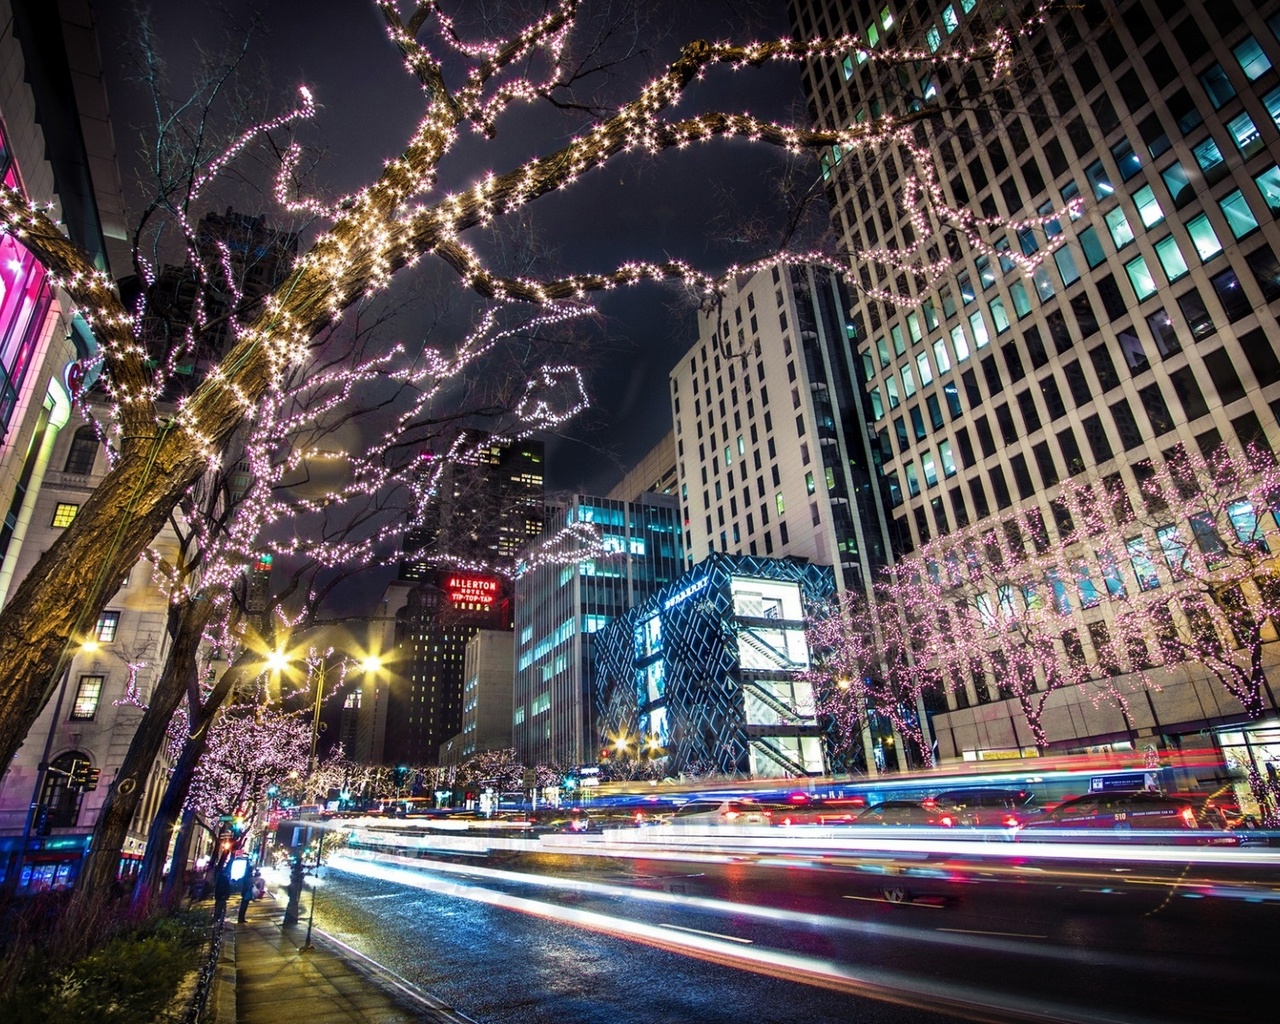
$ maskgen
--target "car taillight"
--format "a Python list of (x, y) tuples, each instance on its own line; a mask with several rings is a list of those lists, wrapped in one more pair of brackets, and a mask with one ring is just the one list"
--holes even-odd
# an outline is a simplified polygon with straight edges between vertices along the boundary
[(1187, 828), (1198, 828), (1198, 824), (1195, 813), (1193, 808), (1189, 807), (1184, 807), (1179, 813)]
[(641, 824), (644, 820), (644, 813), (639, 811), (635, 813), (634, 820), (637, 825)]
[(728, 820), (731, 821), (735, 819), (739, 816), (739, 812), (731, 810), (724, 812), (723, 817)]
[(945, 827), (950, 827), (954, 825), (954, 820), (951, 815), (943, 815), (940, 819), (940, 824)]
[(1006, 827), (1016, 827), (1020, 824), (1018, 819), (1015, 815), (1009, 814), (1011, 815), (1006, 815), (1003, 822)]

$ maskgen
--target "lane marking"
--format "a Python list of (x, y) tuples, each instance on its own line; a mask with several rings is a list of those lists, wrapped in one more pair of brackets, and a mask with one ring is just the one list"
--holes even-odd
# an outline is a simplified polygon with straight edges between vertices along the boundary
[(659, 922), (657, 926), (661, 927), (743, 944), (754, 944), (753, 940), (745, 938), (668, 923)]
[(943, 906), (934, 904), (914, 902), (903, 902), (895, 903), (882, 897), (872, 897), (852, 895), (842, 895), (842, 899), (874, 902), (881, 904), (887, 904), (895, 906), (906, 906), (931, 909), (944, 909)]
[(997, 931), (980, 930), (957, 928), (940, 928), (936, 931), (962, 934), (981, 935), (1015, 938), (1046, 939), (1047, 935), (1023, 933), (1016, 933)]

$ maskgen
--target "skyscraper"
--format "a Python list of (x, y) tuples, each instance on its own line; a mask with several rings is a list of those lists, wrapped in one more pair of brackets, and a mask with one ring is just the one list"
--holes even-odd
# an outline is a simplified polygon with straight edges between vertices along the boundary
[(385, 763), (435, 764), (442, 744), (462, 730), (466, 643), (480, 630), (511, 630), (511, 589), (504, 575), (513, 568), (515, 555), (541, 531), (543, 516), (543, 443), (531, 440), (504, 442), (470, 430), (453, 449), (461, 455), (442, 469), (421, 526), (407, 532), (398, 580), (391, 582), (385, 603), (389, 611), (389, 646), (394, 649), (387, 694), (383, 756)]
[(601, 741), (600, 712), (592, 691), (595, 636), (601, 629), (681, 573), (681, 543), (677, 503), (673, 495), (645, 493), (633, 501), (577, 496), (548, 518), (545, 534), (551, 536), (576, 523), (588, 524), (599, 532), (602, 553), (567, 562), (564, 558), (528, 569), (515, 581), (516, 657), (513, 740), (518, 753), (528, 764), (554, 761), (565, 767), (596, 762)]
[(889, 558), (888, 525), (877, 488), (868, 398), (857, 386), (853, 347), (862, 336), (845, 284), (827, 270), (801, 265), (760, 271), (729, 290), (719, 310), (700, 318), (699, 339), (670, 374), (687, 567), (713, 552), (801, 558), (836, 567), (839, 588), (865, 589), (873, 572)]
[[(966, 243), (962, 233), (902, 208), (902, 182), (920, 171), (905, 148), (873, 155), (856, 150), (823, 153), (822, 166), (835, 231), (851, 252), (913, 245), (926, 222), (923, 256), (952, 259), (952, 272), (927, 287), (875, 261), (857, 262), (854, 314), (868, 329), (855, 339), (862, 386), (870, 400), (881, 469), (902, 551), (1016, 505), (1037, 503), (1056, 536), (1052, 502), (1060, 481), (1077, 475), (1097, 478), (1114, 491), (1135, 493), (1155, 465), (1181, 447), (1209, 453), (1225, 440), (1274, 446), (1280, 438), (1280, 361), (1277, 357), (1280, 250), (1280, 2), (1099, 0), (1050, 8), (1045, 23), (1014, 39), (1012, 73), (994, 79), (992, 66), (960, 56), (994, 29), (990, 9), (976, 0), (912, 3), (859, 0), (789, 0), (792, 23), (800, 36), (857, 34), (864, 46), (810, 63), (803, 78), (816, 123), (839, 129), (891, 111), (937, 111), (916, 125), (914, 139), (936, 169), (942, 201), (1009, 224), (985, 232), (993, 257)], [(943, 757), (968, 755), (980, 723), (1004, 714), (990, 687), (967, 689), (935, 723)], [(1178, 708), (1159, 721), (1167, 731), (1196, 730), (1218, 713)], [(892, 47), (939, 54), (939, 61), (878, 63), (874, 55)], [(1032, 226), (1017, 223), (1047, 216), (1080, 199), (1083, 213)], [(1026, 275), (1004, 253), (1046, 258)], [(1110, 741), (1084, 731), (1052, 739), (1075, 744)], [(879, 289), (909, 296), (892, 306), (870, 296)]]

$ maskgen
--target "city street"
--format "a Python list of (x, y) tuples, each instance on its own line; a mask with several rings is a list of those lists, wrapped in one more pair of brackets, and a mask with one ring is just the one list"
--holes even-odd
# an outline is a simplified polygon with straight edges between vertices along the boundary
[(1274, 934), (1280, 903), (1274, 872), (1212, 864), (1048, 861), (946, 857), (754, 858), (706, 855), (687, 860), (515, 855), (420, 860), (339, 855), (325, 873), (316, 910), (316, 925), (478, 1021), (739, 1021), (746, 1011), (760, 1020), (869, 1021), (1001, 1020), (1126, 1021), (1237, 1020), (1241, 1007), (1265, 1005), (1269, 935)]

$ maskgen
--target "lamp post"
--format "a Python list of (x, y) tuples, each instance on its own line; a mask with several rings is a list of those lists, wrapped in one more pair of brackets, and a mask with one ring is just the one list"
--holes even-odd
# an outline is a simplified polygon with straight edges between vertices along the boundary
[[(321, 711), (327, 672), (328, 654), (321, 656), (315, 672), (315, 686), (307, 774), (304, 785), (312, 786), (318, 765), (317, 752)], [(304, 873), (301, 854), (295, 859), (289, 890), (289, 899), (283, 921), (285, 925), (297, 923), (299, 915), (299, 905)], [(320, 831), (317, 849), (317, 857), (313, 871), (312, 895), (305, 941), (300, 950), (308, 951), (313, 948), (311, 940), (316, 900), (316, 882), (322, 861), (324, 831), (323, 826)], [(382, 668), (381, 658), (371, 654), (363, 657), (356, 663), (361, 673), (372, 673)]]

